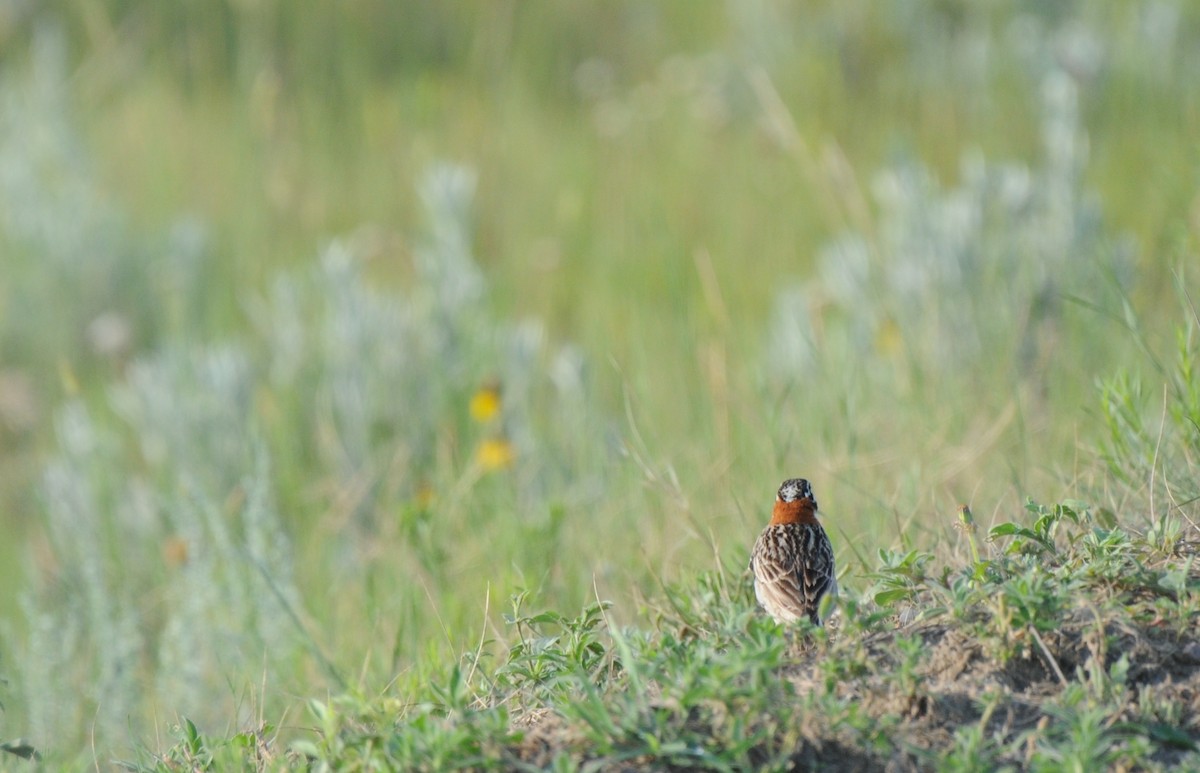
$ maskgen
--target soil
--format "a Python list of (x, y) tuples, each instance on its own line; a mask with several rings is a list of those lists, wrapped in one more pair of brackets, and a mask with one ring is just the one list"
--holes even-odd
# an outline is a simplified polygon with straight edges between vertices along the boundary
[[(1164, 620), (1152, 620), (1136, 627), (1097, 620), (1092, 612), (1080, 611), (1066, 616), (1054, 630), (1017, 644), (1016, 653), (1005, 659), (989, 652), (963, 628), (934, 623), (905, 625), (864, 639), (866, 661), (874, 665), (869, 674), (844, 682), (838, 691), (872, 717), (898, 722), (891, 734), (903, 749), (884, 753), (862, 748), (862, 743), (821, 725), (820, 717), (814, 717), (790, 759), (795, 770), (904, 771), (933, 769), (960, 729), (982, 725), (984, 739), (1001, 739), (1012, 754), (1003, 761), (1020, 769), (1027, 767), (1040, 734), (1055, 732), (1057, 720), (1050, 709), (1069, 683), (1086, 683), (1099, 663), (1108, 676), (1123, 654), (1128, 661), (1124, 687), (1109, 687), (1125, 707), (1113, 723), (1146, 718), (1172, 704), (1175, 717), (1162, 717), (1163, 737), (1154, 739), (1153, 761), (1169, 768), (1178, 762), (1200, 735), (1200, 642)], [(538, 709), (514, 721), (514, 728), (524, 731), (517, 748), (510, 750), (525, 763), (544, 768), (565, 748), (588, 760), (587, 741), (551, 710)], [(792, 645), (793, 664), (785, 672), (800, 694), (823, 689), (822, 659), (812, 646), (800, 641)], [(906, 691), (891, 674), (900, 667), (896, 638), (920, 636), (922, 652)], [(672, 770), (660, 760), (634, 758), (619, 761), (592, 759), (599, 771)]]

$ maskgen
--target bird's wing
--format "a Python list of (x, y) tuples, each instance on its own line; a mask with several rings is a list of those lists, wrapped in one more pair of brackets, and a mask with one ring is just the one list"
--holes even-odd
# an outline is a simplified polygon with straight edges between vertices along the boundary
[(780, 530), (761, 536), (752, 555), (751, 566), (756, 578), (756, 593), (761, 601), (771, 601), (777, 607), (796, 617), (807, 616), (819, 622), (816, 617), (821, 596), (832, 591), (836, 583), (832, 548), (825, 533), (820, 527), (805, 526), (797, 529)]
[(800, 568), (804, 597), (809, 609), (815, 612), (822, 596), (827, 593), (836, 592), (836, 578), (832, 548), (825, 534), (821, 531), (814, 534), (812, 540), (809, 544), (810, 549), (805, 552), (805, 560)]
[(800, 551), (792, 549), (783, 550), (769, 549), (765, 545), (754, 551), (751, 562), (756, 581), (756, 593), (763, 599), (769, 599), (777, 606), (798, 617), (810, 614), (805, 591), (804, 562)]

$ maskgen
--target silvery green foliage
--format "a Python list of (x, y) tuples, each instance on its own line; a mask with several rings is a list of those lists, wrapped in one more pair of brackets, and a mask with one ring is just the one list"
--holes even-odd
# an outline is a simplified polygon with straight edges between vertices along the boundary
[[(339, 469), (346, 480), (373, 481), (373, 491), (386, 484), (409, 494), (445, 475), (435, 459), (436, 443), (450, 434), (460, 436), (466, 453), (474, 436), (498, 430), (516, 448), (521, 512), (544, 513), (546, 492), (553, 490), (568, 497), (596, 489), (581, 457), (601, 447), (599, 419), (579, 399), (585, 387), (582, 358), (571, 348), (553, 351), (537, 321), (510, 322), (495, 319), (488, 307), (484, 283), (471, 251), (474, 173), (456, 165), (435, 164), (418, 183), (429, 226), (415, 245), (416, 282), (404, 292), (385, 292), (369, 285), (349, 239), (328, 245), (315, 268), (281, 276), (250, 313), (265, 344), (264, 355), (272, 387), (300, 405), (298, 414), (314, 417), (323, 441), (317, 449), (330, 469)], [(492, 378), (502, 385), (504, 409), (499, 428), (482, 429), (462, 422), (471, 395)], [(562, 420), (535, 427), (531, 405), (536, 401)], [(357, 514), (360, 525), (368, 526), (375, 496), (362, 497)]]
[[(89, 161), (71, 123), (67, 83), (65, 42), (59, 31), (42, 27), (34, 37), (27, 77), (6, 73), (0, 84), (0, 159), (0, 227), (8, 238), (38, 251), (53, 271), (82, 273), (85, 280), (104, 280), (118, 258), (108, 247), (121, 240), (118, 215), (102, 200), (89, 175)], [(63, 212), (73, 213), (73, 218), (60, 217)]]
[(944, 187), (918, 162), (903, 163), (878, 174), (872, 188), (878, 212), (871, 232), (848, 232), (829, 244), (818, 256), (817, 276), (805, 286), (786, 289), (778, 295), (770, 342), (771, 364), (776, 375), (789, 378), (851, 361), (857, 370), (885, 380), (895, 378), (890, 359), (895, 354), (918, 372), (947, 372), (986, 361), (1030, 369), (1042, 354), (1043, 339), (1058, 323), (1063, 295), (1098, 293), (1121, 262), (1106, 243), (1096, 203), (1084, 192), (1081, 179), (1087, 160), (1087, 139), (1080, 125), (1077, 81), (1060, 69), (1052, 69), (1042, 81), (1043, 159), (1038, 167), (991, 163), (975, 152), (964, 157), (956, 186)]
[[(94, 717), (96, 735), (103, 738), (117, 737), (127, 716), (136, 711), (140, 700), (137, 676), (146, 641), (141, 610), (131, 600), (123, 583), (120, 535), (125, 534), (115, 506), (123, 495), (120, 479), (111, 474), (110, 464), (118, 449), (117, 437), (96, 425), (83, 405), (72, 401), (58, 413), (56, 425), (59, 454), (46, 465), (42, 486), (48, 534), (54, 549), (56, 569), (35, 602), (27, 596), (24, 607), (29, 618), (29, 648), (21, 662), (29, 662), (33, 678), (23, 681), (24, 696), (33, 724), (51, 740), (67, 729), (91, 722), (90, 709), (102, 705), (106, 708)], [(52, 646), (45, 639), (55, 629), (64, 631), (62, 643)], [(55, 598), (50, 605), (42, 603), (48, 595)]]
[[(86, 320), (110, 306), (116, 292), (112, 282), (133, 257), (117, 215), (95, 190), (85, 152), (70, 122), (63, 36), (41, 29), (34, 39), (27, 73), (6, 71), (0, 79), (0, 248), (4, 254), (4, 271), (0, 278), (0, 342), (12, 341), (19, 352), (23, 342), (38, 341), (38, 350), (59, 356), (76, 351)], [(29, 351), (23, 356), (36, 359), (40, 351)]]
[(10, 67), (0, 74), (0, 244), (4, 269), (0, 276), (0, 342), (17, 354), (4, 365), (51, 371), (63, 358), (79, 364), (89, 356), (122, 359), (141, 344), (173, 331), (186, 330), (198, 311), (194, 290), (206, 267), (207, 240), (203, 227), (192, 219), (182, 218), (160, 248), (143, 242), (130, 233), (122, 215), (96, 183), (90, 159), (72, 121), (65, 38), (55, 26), (44, 26), (36, 29), (28, 65)]
[[(436, 165), (419, 185), (429, 227), (415, 246), (416, 284), (402, 293), (372, 288), (353, 249), (340, 242), (328, 247), (312, 269), (282, 276), (252, 309), (257, 335), (219, 347), (203, 347), (186, 333), (197, 310), (207, 248), (203, 224), (181, 219), (158, 249), (132, 243), (120, 216), (96, 188), (69, 119), (62, 41), (51, 33), (38, 37), (29, 81), (7, 76), (0, 87), (0, 235), (6, 254), (0, 290), (7, 335), (45, 345), (44, 364), (77, 359), (85, 330), (95, 339), (91, 353), (120, 353), (121, 377), (98, 402), (70, 402), (57, 410), (58, 444), (43, 473), (43, 510), (51, 557), (31, 569), (23, 633), (6, 636), (16, 673), (20, 732), (40, 747), (109, 749), (153, 737), (152, 723), (186, 715), (201, 724), (227, 722), (253, 701), (237, 702), (242, 687), (304, 669), (296, 634), (283, 605), (303, 610), (293, 579), (292, 550), (276, 501), (283, 453), (292, 479), (310, 477), (357, 493), (353, 535), (369, 535), (380, 507), (391, 516), (428, 482), (467, 498), (480, 475), (472, 466), (474, 442), (497, 432), (516, 448), (516, 466), (478, 498), (482, 507), (520, 515), (536, 527), (555, 505), (593, 499), (603, 492), (603, 425), (588, 405), (583, 360), (573, 349), (552, 350), (537, 322), (509, 323), (489, 313), (483, 279), (471, 253), (474, 174), (460, 166)], [(504, 385), (504, 411), (496, 426), (479, 428), (463, 418), (472, 393), (493, 377)], [(260, 399), (287, 412), (286, 438), (271, 441), (263, 430)], [(365, 540), (345, 539), (334, 549), (352, 571), (361, 566)], [(147, 341), (177, 333), (158, 353), (136, 356), (129, 336)]]
[[(219, 490), (230, 490), (249, 467), (254, 374), (244, 353), (233, 347), (170, 351), (132, 363), (123, 382), (111, 388), (110, 403), (127, 425), (137, 430), (135, 441), (151, 472), (178, 473), (190, 484)], [(186, 461), (200, 462), (189, 467)]]
[[(247, 684), (257, 673), (275, 681), (292, 669), (298, 646), (295, 630), (288, 619), (283, 602), (295, 610), (302, 609), (301, 600), (294, 585), (290, 543), (282, 527), (270, 488), (270, 470), (266, 450), (259, 447), (235, 494), (234, 507), (186, 490), (168, 514), (174, 532), (183, 535), (188, 548), (187, 559), (178, 569), (178, 578), (163, 590), (166, 615), (157, 652), (156, 681), (159, 703), (191, 718), (225, 722), (234, 716), (229, 687), (230, 677)], [(251, 721), (252, 715), (236, 716), (238, 722)], [(235, 707), (249, 713), (250, 706)]]
[[(291, 667), (300, 644), (282, 604), (298, 607), (289, 543), (273, 501), (268, 454), (255, 432), (251, 399), (254, 373), (241, 351), (227, 348), (167, 353), (133, 363), (126, 381), (112, 390), (109, 402), (116, 419), (70, 402), (57, 413), (57, 455), (47, 464), (42, 483), (47, 532), (53, 546), (55, 573), (36, 582), (25, 603), (29, 634), (18, 654), (22, 667), (22, 697), (39, 744), (80, 742), (84, 727), (100, 749), (124, 744), (152, 718), (146, 696), (149, 684), (161, 710), (179, 712), (199, 721), (226, 722), (238, 706), (229, 685), (248, 684)], [(61, 643), (48, 647), (45, 638), (53, 629), (65, 632)]]
[(419, 194), (425, 208), (428, 224), (428, 238), (414, 253), (423, 288), (432, 295), (431, 300), (438, 311), (451, 319), (482, 299), (484, 290), (482, 277), (474, 261), (471, 251), (472, 225), (472, 206), (476, 182), (474, 171), (464, 167), (448, 164), (436, 164), (427, 171), (419, 186)]
[(381, 447), (399, 438), (416, 466), (429, 465), (440, 420), (504, 362), (497, 351), (507, 337), (507, 329), (488, 321), (478, 306), (483, 294), (482, 280), (470, 254), (469, 212), (474, 180), (470, 172), (457, 167), (437, 166), (427, 176), (421, 190), (429, 215), (430, 237), (415, 250), (419, 281), (409, 294), (384, 293), (365, 282), (359, 259), (347, 242), (338, 240), (325, 249), (314, 269), (284, 275), (274, 282), (266, 299), (252, 307), (252, 316), (264, 341), (272, 386), (299, 401), (328, 432), (320, 453), (347, 478), (369, 472), (390, 460), (380, 457)]
[[(518, 451), (512, 486), (490, 487), (474, 511), (518, 512), (536, 523), (566, 498), (598, 496), (598, 421), (587, 408), (582, 358), (572, 350), (551, 351), (538, 324), (495, 321), (486, 308), (482, 278), (470, 254), (471, 173), (455, 167), (436, 167), (422, 185), (431, 228), (420, 248), (416, 286), (402, 294), (370, 287), (352, 250), (340, 242), (330, 246), (311, 270), (282, 276), (252, 309), (259, 337), (218, 347), (181, 343), (131, 361), (100, 406), (71, 401), (57, 412), (58, 446), (43, 475), (44, 510), (54, 569), (35, 574), (25, 601), (26, 633), (13, 649), (21, 668), (21, 712), (37, 745), (82, 746), (86, 734), (99, 750), (147, 739), (152, 722), (185, 715), (203, 726), (251, 719), (235, 715), (253, 708), (238, 692), (264, 679), (278, 688), (307, 661), (289, 612), (304, 612), (293, 578), (292, 549), (275, 500), (281, 486), (272, 455), (298, 453), (307, 465), (290, 471), (325, 479), (340, 491), (360, 491), (354, 524), (330, 551), (348, 576), (363, 567), (362, 555), (380, 506), (394, 512), (425, 482), (445, 483), (468, 495), (480, 474), (472, 466), (472, 435), (501, 430)], [(493, 376), (504, 384), (502, 427), (477, 428), (462, 418), (472, 393)], [(268, 447), (259, 398), (288, 411), (283, 445)], [(169, 242), (185, 269), (203, 239), (202, 229), (184, 223)], [(446, 470), (435, 446), (448, 440), (463, 444), (457, 466)], [(534, 426), (532, 401), (544, 399), (556, 421)], [(438, 545), (421, 545), (422, 560), (439, 553)]]
[[(16, 727), (29, 739), (60, 739), (65, 729), (81, 727), (86, 721), (86, 702), (77, 690), (78, 685), (88, 684), (91, 677), (83, 646), (85, 624), (83, 616), (42, 611), (30, 595), (24, 594), (19, 601), (26, 626), (25, 640), (11, 648), (21, 668), (18, 680), (6, 675), (14, 684), (17, 704), (10, 709), (6, 730)], [(6, 639), (14, 640), (13, 631), (5, 629)]]

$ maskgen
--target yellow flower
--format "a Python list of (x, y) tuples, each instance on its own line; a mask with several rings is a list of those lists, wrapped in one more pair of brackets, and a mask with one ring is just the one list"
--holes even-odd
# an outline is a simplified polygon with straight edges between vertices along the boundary
[(875, 339), (875, 348), (881, 354), (888, 356), (900, 353), (904, 343), (902, 331), (897, 323), (889, 317), (885, 319), (876, 332)]
[(58, 363), (58, 367), (60, 379), (64, 392), (70, 396), (75, 396), (79, 394), (80, 390), (80, 385), (74, 370), (66, 359), (60, 359)]
[(165, 562), (170, 566), (174, 568), (179, 567), (187, 563), (189, 558), (189, 549), (187, 541), (178, 536), (170, 536), (164, 540), (162, 547), (162, 551)]
[(483, 441), (478, 447), (476, 453), (476, 460), (485, 471), (492, 471), (509, 468), (515, 463), (516, 451), (513, 445), (506, 438), (491, 438)]
[(472, 397), (469, 404), (469, 411), (472, 418), (479, 423), (486, 423), (498, 415), (502, 407), (501, 388), (499, 382), (490, 382), (480, 388)]
[(421, 509), (427, 509), (433, 502), (436, 496), (436, 492), (433, 486), (427, 482), (421, 482), (417, 488), (413, 500), (414, 504)]

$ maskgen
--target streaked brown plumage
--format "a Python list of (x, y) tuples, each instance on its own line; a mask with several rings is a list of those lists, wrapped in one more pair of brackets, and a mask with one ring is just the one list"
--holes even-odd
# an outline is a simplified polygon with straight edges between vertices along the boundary
[(750, 568), (754, 576), (755, 593), (759, 604), (779, 623), (790, 623), (807, 616), (815, 625), (821, 625), (820, 602), (825, 595), (836, 596), (837, 586), (832, 547), (824, 530), (817, 519), (817, 504), (810, 485), (806, 479), (788, 479), (782, 484), (778, 492), (770, 523), (759, 536), (752, 551)]

